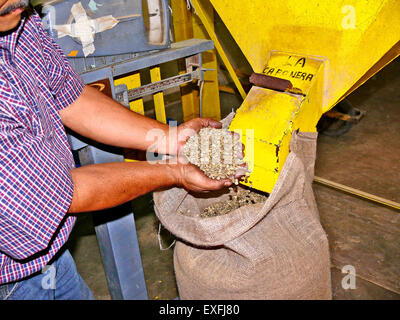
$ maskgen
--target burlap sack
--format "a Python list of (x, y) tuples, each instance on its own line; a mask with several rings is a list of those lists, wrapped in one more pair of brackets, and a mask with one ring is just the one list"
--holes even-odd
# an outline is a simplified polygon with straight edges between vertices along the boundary
[[(317, 133), (294, 133), (290, 145), (291, 150), (273, 190), (264, 204), (255, 204), (237, 209), (226, 215), (206, 218), (197, 217), (201, 210), (210, 204), (228, 197), (226, 191), (204, 195), (193, 195), (179, 188), (154, 193), (155, 211), (163, 226), (177, 237), (174, 255), (174, 265), (180, 299), (331, 299), (330, 259), (327, 237), (321, 226), (311, 185), (314, 173)], [(183, 215), (178, 211), (190, 209), (190, 215)]]

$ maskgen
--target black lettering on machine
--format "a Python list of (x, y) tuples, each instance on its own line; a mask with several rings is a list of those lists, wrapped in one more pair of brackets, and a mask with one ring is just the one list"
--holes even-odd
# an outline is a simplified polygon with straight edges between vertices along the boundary
[(304, 81), (309, 81), (311, 82), (314, 76), (314, 74), (301, 71), (292, 71), (290, 70), (273, 67), (268, 67), (268, 66), (264, 68), (263, 73), (270, 76), (276, 77), (280, 77), (285, 78), (290, 80), (290, 78), (297, 79)]

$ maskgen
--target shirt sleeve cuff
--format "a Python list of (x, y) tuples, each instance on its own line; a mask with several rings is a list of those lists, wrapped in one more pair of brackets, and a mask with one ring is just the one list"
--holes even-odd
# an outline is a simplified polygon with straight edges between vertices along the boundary
[(81, 95), (84, 88), (85, 84), (80, 76), (68, 65), (67, 71), (67, 75), (65, 79), (65, 83), (64, 87), (60, 90), (54, 98), (55, 98), (58, 109), (59, 111), (69, 106), (75, 102), (79, 97)]

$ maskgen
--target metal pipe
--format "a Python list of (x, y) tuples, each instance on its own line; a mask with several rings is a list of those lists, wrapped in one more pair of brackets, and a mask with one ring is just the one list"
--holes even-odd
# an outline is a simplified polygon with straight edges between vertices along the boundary
[(340, 184), (317, 176), (314, 176), (314, 181), (323, 185), (331, 187), (335, 189), (343, 191), (371, 201), (375, 202), (391, 207), (395, 209), (400, 210), (400, 203), (395, 202), (372, 194), (367, 193), (357, 189)]

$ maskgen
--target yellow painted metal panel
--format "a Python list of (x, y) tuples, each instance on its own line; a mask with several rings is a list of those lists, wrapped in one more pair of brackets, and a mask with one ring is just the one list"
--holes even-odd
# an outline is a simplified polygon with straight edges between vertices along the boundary
[[(207, 69), (213, 69), (204, 73), (204, 82), (202, 92), (202, 116), (219, 121), (221, 118), (220, 105), (219, 90), (217, 57), (216, 56), (216, 50), (214, 49), (202, 53), (202, 66)], [(193, 38), (199, 38), (210, 39), (203, 23), (197, 15), (194, 15), (193, 20)], [(204, 14), (207, 16), (207, 22), (209, 22), (212, 29), (214, 29), (214, 11), (209, 1), (203, 1)]]
[[(252, 171), (249, 180), (252, 187), (266, 192), (270, 192), (275, 184), (279, 174), (280, 161), (285, 159), (289, 151), (281, 149), (281, 144), (286, 135), (290, 133), (292, 128), (292, 121), (296, 111), (298, 111), (302, 101), (302, 96), (296, 96), (291, 94), (278, 92), (272, 90), (256, 87), (252, 87), (242, 105), (237, 111), (236, 115), (230, 126), (230, 130), (237, 132), (242, 134), (242, 142), (246, 147), (245, 160)], [(249, 152), (247, 144), (247, 136), (250, 134), (254, 136), (254, 153)]]
[(174, 36), (174, 41), (177, 42), (192, 38), (193, 38), (192, 16), (191, 12), (187, 9), (187, 5), (186, 1), (180, 0), (170, 0), (170, 4), (173, 14), (172, 18), (173, 22)]
[[(322, 72), (323, 61), (313, 58), (279, 52), (275, 52), (270, 58), (268, 65), (264, 68), (264, 72), (277, 73), (284, 78), (293, 78), (293, 84), (302, 91), (304, 95), (295, 95), (290, 93), (271, 90), (253, 86), (242, 105), (237, 111), (236, 115), (229, 128), (242, 134), (242, 142), (246, 145), (245, 159), (252, 171), (249, 178), (249, 182), (244, 184), (250, 185), (254, 188), (268, 193), (272, 191), (289, 152), (289, 145), (291, 137), (293, 131), (298, 129), (302, 131), (315, 131), (318, 120), (321, 114), (320, 110), (323, 82)], [(254, 141), (249, 153), (248, 145), (249, 141), (248, 136), (249, 132), (253, 135)]]
[(315, 131), (317, 123), (323, 112), (326, 112), (390, 61), (400, 54), (400, 0), (334, 0), (328, 1), (316, 0), (300, 1), (296, 0), (278, 1), (255, 0), (251, 1), (233, 0), (210, 0), (216, 10), (253, 68), (255, 72), (290, 80), (294, 87), (299, 87), (304, 95), (293, 101), (287, 97), (288, 93), (277, 92), (253, 87), (237, 114), (231, 125), (231, 129), (254, 128), (254, 171), (250, 177), (254, 187), (267, 192), (271, 191), (288, 154), (290, 137), (293, 130)]
[(255, 72), (262, 72), (272, 51), (277, 50), (283, 52), (311, 56), (318, 56), (325, 61), (323, 97), (321, 108), (323, 112), (329, 110), (358, 80), (400, 40), (400, 1), (396, 0), (314, 0), (300, 1), (296, 0), (276, 1), (254, 0), (250, 1), (234, 0), (210, 0), (251, 65)]
[[(186, 1), (178, 0), (171, 0), (171, 6), (173, 14), (173, 20), (174, 38), (175, 42), (193, 38), (193, 34), (192, 15), (191, 11), (187, 9), (187, 5)], [(183, 120), (186, 121), (195, 118), (199, 116), (199, 93), (196, 87), (192, 84), (185, 84), (181, 86), (180, 85), (183, 116)], [(182, 74), (186, 72), (186, 64), (182, 61), (178, 61), (179, 74)]]
[[(173, 22), (175, 41), (179, 41), (191, 38), (203, 38), (210, 39), (201, 19), (190, 10), (187, 9), (187, 2), (182, 0), (172, 0), (171, 5), (173, 12)], [(202, 106), (203, 116), (211, 118), (216, 120), (220, 120), (220, 106), (218, 86), (217, 61), (215, 49), (202, 54), (203, 63), (203, 67), (209, 69), (214, 69), (214, 71), (207, 71), (205, 74), (205, 82), (203, 88)], [(181, 86), (181, 90), (183, 114), (184, 121), (186, 121), (199, 116), (199, 88), (192, 84), (186, 84)], [(213, 28), (213, 9), (208, 0), (206, 1), (203, 0), (202, 12), (204, 16)], [(185, 65), (180, 62), (180, 74), (185, 72)]]
[[(141, 86), (140, 73), (138, 72), (125, 77), (114, 80), (114, 83), (116, 86), (120, 84), (124, 84), (126, 85), (128, 90)], [(130, 102), (130, 110), (138, 113), (144, 115), (144, 110), (143, 99), (137, 99), (137, 100)], [(135, 152), (132, 150), (127, 150), (125, 153), (126, 155), (124, 160), (127, 162), (133, 162), (138, 160), (133, 159), (135, 156)]]
[(295, 88), (299, 88), (304, 94), (308, 93), (315, 78), (315, 75), (323, 61), (317, 58), (293, 54), (289, 54), (282, 52), (272, 52), (267, 64), (263, 71), (265, 75), (276, 77), (283, 79), (289, 80)]
[(247, 96), (236, 74), (217, 37), (214, 31), (214, 23), (212, 11), (209, 0), (204, 0), (200, 1), (196, 0), (192, 0), (193, 5), (199, 18), (203, 24), (207, 32), (210, 39), (213, 40), (215, 48), (216, 48), (219, 54), (238, 90), (243, 99)]
[[(141, 86), (140, 73), (138, 72), (133, 74), (126, 77), (115, 80), (114, 83), (116, 85), (122, 84), (126, 84), (128, 90), (139, 87)], [(141, 114), (144, 115), (144, 110), (143, 99), (137, 99), (137, 100), (130, 102), (130, 110)]]
[[(163, 94), (164, 93), (160, 92), (153, 95), (155, 109), (156, 119), (162, 123), (166, 123), (166, 116), (164, 100)], [(150, 74), (151, 80), (152, 82), (156, 82), (161, 80), (160, 68), (158, 67), (154, 67), (150, 69)]]

